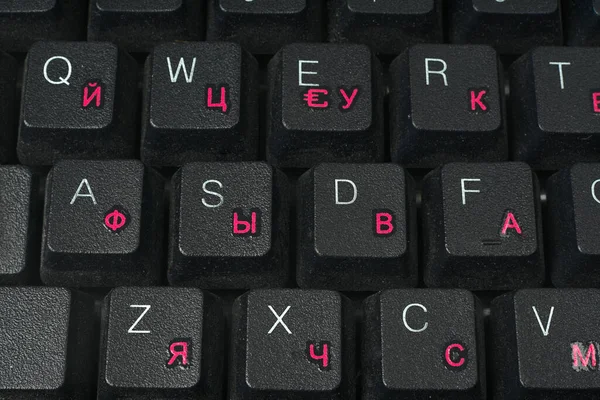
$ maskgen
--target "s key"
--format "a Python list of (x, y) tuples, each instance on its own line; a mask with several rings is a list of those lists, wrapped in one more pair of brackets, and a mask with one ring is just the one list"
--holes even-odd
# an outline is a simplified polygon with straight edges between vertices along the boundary
[(19, 135), (17, 151), (20, 162), (29, 165), (50, 165), (60, 159), (101, 159), (134, 158), (136, 145), (137, 78), (137, 64), (133, 58), (118, 50), (116, 46), (110, 43), (66, 42), (38, 42), (29, 51), (25, 64)]
[(362, 399), (368, 400), (409, 398), (417, 400), (444, 399), (484, 399), (486, 394), (483, 315), (480, 303), (472, 294), (465, 290), (423, 289), (405, 289), (401, 290), (386, 290), (370, 297), (364, 302), (365, 321), (363, 328), (362, 357)]
[(121, 399), (200, 399), (213, 400), (222, 399), (224, 326), (221, 302), (213, 295), (194, 288), (163, 288), (120, 287), (112, 290), (104, 301), (100, 355), (100, 370), (98, 382), (98, 400)]
[(544, 269), (540, 198), (537, 178), (526, 163), (481, 163), (483, 164), (455, 163), (447, 164), (430, 173), (424, 180), (422, 199), (424, 247), (424, 280), (426, 285), (432, 287), (456, 287), (474, 290), (503, 290), (531, 286), (541, 286), (544, 281)]
[(600, 339), (599, 315), (600, 291), (591, 289), (529, 289), (506, 294), (493, 300), (491, 306), (492, 364), (493, 389), (494, 399), (529, 400), (594, 400), (600, 397)]
[(235, 300), (232, 311), (232, 350), (229, 377), (229, 400), (314, 400), (355, 399), (354, 365), (355, 339), (354, 314), (349, 300), (336, 292), (326, 291), (286, 289), (252, 291)]
[(164, 180), (155, 172), (146, 168), (138, 161), (119, 160), (111, 161), (83, 161), (67, 160), (56, 164), (47, 177), (41, 274), (44, 284), (74, 287), (110, 287), (135, 284), (142, 285), (156, 284), (160, 281), (162, 259), (163, 215), (163, 200)]

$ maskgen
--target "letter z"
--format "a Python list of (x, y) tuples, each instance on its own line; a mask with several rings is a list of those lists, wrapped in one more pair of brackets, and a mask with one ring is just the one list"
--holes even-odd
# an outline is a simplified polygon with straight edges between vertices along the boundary
[(137, 330), (135, 329), (136, 327), (150, 309), (152, 305), (130, 305), (131, 308), (144, 308), (144, 310), (141, 314), (129, 329), (128, 332), (130, 334), (148, 334), (152, 332), (149, 330)]

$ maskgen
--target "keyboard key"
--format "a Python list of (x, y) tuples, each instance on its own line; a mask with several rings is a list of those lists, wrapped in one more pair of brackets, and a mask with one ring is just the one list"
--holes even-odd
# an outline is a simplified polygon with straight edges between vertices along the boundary
[(596, 46), (600, 45), (600, 31), (597, 29), (600, 25), (600, 0), (564, 0), (565, 16), (566, 43), (570, 46)]
[(15, 59), (7, 54), (0, 51), (0, 163), (14, 162), (16, 159), (16, 126), (18, 111), (17, 89), (16, 88), (17, 83), (18, 65)]
[(339, 290), (376, 290), (393, 287), (417, 286), (417, 258), (416, 217), (412, 179), (400, 166), (392, 164), (321, 164), (306, 173), (300, 178), (297, 191), (299, 198), (298, 214), (299, 244), (297, 250), (298, 285), (304, 288), (325, 288)]
[(42, 40), (79, 40), (85, 38), (85, 26), (87, 2), (78, 0), (0, 0), (0, 49), (13, 52), (26, 52), (35, 41)]
[(502, 161), (508, 159), (508, 150), (504, 108), (504, 85), (500, 77), (496, 52), (488, 46), (418, 45), (413, 47), (396, 59), (390, 66), (392, 81), (390, 100), (392, 159), (408, 167), (431, 168), (452, 161)]
[(220, 289), (239, 289), (284, 286), (289, 280), (289, 191), (286, 176), (264, 163), (192, 163), (184, 165), (173, 177), (171, 204), (168, 281), (173, 285)]
[(269, 97), (268, 104), (267, 159), (278, 167), (308, 168), (320, 162), (368, 162), (383, 161), (384, 145), (381, 75), (380, 65), (367, 47), (362, 45), (308, 44), (294, 44), (282, 49), (269, 64)]
[(600, 212), (600, 164), (578, 164), (554, 174), (547, 182), (548, 228), (549, 243), (548, 250), (552, 281), (556, 287), (600, 287), (600, 274), (596, 267), (600, 261), (600, 252), (597, 245), (600, 237), (597, 227), (600, 222), (599, 210)]
[(284, 45), (296, 42), (319, 42), (322, 38), (322, 11), (323, 3), (319, 0), (263, 0), (259, 1), (237, 0), (208, 0), (208, 18), (207, 41), (233, 41), (241, 44), (243, 48), (254, 54), (274, 54)]
[(553, 45), (561, 45), (563, 40), (561, 19), (560, 0), (521, 0), (517, 1), (479, 0), (454, 0), (447, 3), (451, 17), (450, 38), (453, 43), (460, 43), (485, 44), (494, 46), (500, 54), (521, 54), (536, 46)]
[(69, 158), (96, 159), (132, 158), (135, 154), (136, 139), (137, 79), (137, 64), (130, 56), (119, 51), (113, 44), (105, 43), (64, 42), (37, 42), (29, 52), (26, 61), (19, 136), (17, 152), (21, 163), (29, 165), (52, 165), (56, 160)]
[(157, 43), (177, 40), (186, 41), (201, 40), (204, 32), (204, 0), (90, 0), (90, 16), (88, 30), (88, 40), (95, 41), (111, 41), (130, 52), (149, 52)]
[(194, 398), (211, 399), (221, 399), (224, 352), (224, 322), (221, 303), (216, 297), (193, 288), (146, 288), (123, 287), (114, 289), (106, 298), (104, 304), (98, 400), (124, 398), (133, 399), (190, 399)]
[(413, 0), (398, 2), (391, 2), (355, 0), (336, 0), (329, 3), (329, 40), (335, 42), (349, 42), (360, 43), (370, 46), (376, 53), (393, 54), (399, 54), (412, 44), (427, 42), (443, 42), (442, 15), (442, 5), (440, 0)]
[(52, 170), (47, 178), (41, 275), (44, 284), (74, 287), (109, 287), (127, 285), (147, 285), (159, 283), (162, 262), (163, 214), (163, 179), (156, 173), (146, 168), (138, 161), (73, 161), (61, 161)]
[(289, 289), (252, 291), (235, 300), (232, 313), (232, 353), (229, 380), (229, 400), (254, 399), (293, 399), (297, 400), (328, 399), (354, 400), (355, 396), (354, 373), (354, 316), (350, 301), (338, 293), (329, 291), (306, 291)]
[(485, 361), (483, 337), (483, 314), (478, 301), (472, 294), (463, 290), (409, 289), (384, 291), (370, 297), (364, 302), (365, 323), (363, 329), (362, 356), (362, 399), (390, 399), (394, 398), (427, 399), (485, 399)]
[(0, 287), (0, 346), (2, 350), (2, 361), (0, 365), (0, 398), (8, 400), (73, 399), (90, 399), (94, 394), (95, 369), (97, 348), (97, 338), (93, 300), (88, 296), (61, 288), (31, 287), (8, 288)]
[(234, 43), (174, 43), (158, 45), (147, 64), (144, 103), (144, 116), (142, 138), (142, 158), (145, 163), (160, 166), (179, 166), (185, 163), (195, 161), (232, 160), (252, 160), (258, 158), (258, 68), (256, 60)]
[(432, 287), (454, 287), (475, 290), (505, 290), (517, 288), (541, 286), (544, 281), (544, 266), (539, 187), (537, 178), (525, 163), (494, 163), (484, 164), (450, 163), (428, 174), (423, 184), (423, 203), (424, 279), (426, 285)]
[(493, 341), (494, 393), (496, 399), (533, 400), (590, 400), (598, 398), (600, 391), (600, 381), (598, 377), (599, 351), (597, 342), (600, 331), (597, 323), (600, 294), (597, 290), (575, 289), (534, 289), (508, 293), (492, 301), (491, 320), (491, 329)]
[(537, 168), (544, 169), (556, 169), (576, 162), (597, 161), (600, 156), (600, 138), (598, 120), (600, 113), (600, 91), (595, 83), (600, 77), (597, 66), (600, 61), (600, 49), (590, 48), (539, 48), (525, 55), (513, 64), (510, 70), (511, 90), (512, 131), (514, 135), (513, 152), (516, 159), (525, 161)]
[(0, 205), (0, 285), (7, 284), (23, 284), (29, 281), (38, 270), (39, 262), (39, 224), (40, 218), (37, 199), (38, 179), (28, 168), (20, 166), (0, 166)]

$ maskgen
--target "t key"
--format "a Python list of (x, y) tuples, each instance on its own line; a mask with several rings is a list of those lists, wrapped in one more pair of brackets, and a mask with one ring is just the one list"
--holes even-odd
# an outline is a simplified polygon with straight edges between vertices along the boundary
[(91, 0), (89, 12), (88, 40), (112, 41), (128, 51), (137, 52), (149, 52), (156, 43), (176, 40), (187, 41), (200, 40), (203, 36), (205, 15), (203, 11), (205, 0)]
[(392, 79), (390, 102), (392, 159), (408, 167), (430, 168), (452, 161), (502, 161), (508, 159), (508, 150), (504, 108), (504, 84), (500, 78), (497, 54), (491, 47), (482, 46), (430, 45), (416, 45), (395, 60), (390, 67)]
[(20, 162), (30, 165), (50, 165), (59, 159), (72, 158), (96, 159), (133, 158), (136, 146), (137, 64), (134, 59), (119, 50), (111, 43), (63, 42), (39, 42), (31, 48), (26, 59), (19, 137), (17, 150)]
[(367, 47), (362, 45), (308, 44), (294, 44), (282, 49), (269, 64), (269, 86), (267, 146), (267, 159), (279, 167), (310, 167), (320, 162), (359, 162), (382, 161), (384, 153), (383, 116), (382, 102), (383, 94), (380, 84), (380, 65)]
[(161, 275), (163, 224), (163, 199), (164, 181), (158, 174), (144, 167), (139, 161), (69, 161), (59, 162), (51, 171), (47, 179), (41, 273), (42, 280), (49, 285), (62, 285), (72, 287), (109, 287), (125, 285), (145, 285), (158, 283)]
[(494, 46), (502, 54), (522, 54), (533, 47), (545, 45), (562, 45), (562, 32), (560, 0), (520, 0), (516, 1), (494, 0), (452, 0), (447, 3), (450, 8), (451, 18), (450, 37), (453, 43), (461, 43), (486, 44)]
[(106, 298), (104, 304), (98, 400), (106, 400), (118, 398), (139, 399), (195, 399), (200, 398), (210, 400), (222, 399), (223, 345), (224, 323), (221, 304), (216, 297), (193, 288), (144, 288), (122, 287), (113, 290)]
[(176, 43), (158, 45), (147, 62), (142, 139), (142, 158), (145, 163), (161, 166), (179, 166), (187, 162), (219, 160), (252, 160), (258, 157), (258, 101), (257, 62), (252, 56), (241, 49), (239, 45), (231, 43)]
[(97, 325), (94, 320), (94, 304), (93, 299), (83, 294), (61, 288), (31, 287), (20, 287), (16, 288), (0, 287), (0, 348), (2, 348), (2, 362), (0, 362), (0, 398), (4, 400), (36, 400), (89, 399), (94, 397), (95, 368), (97, 349)]
[(600, 71), (597, 67), (600, 62), (600, 48), (571, 48), (547, 47), (536, 49), (521, 58), (513, 64), (510, 71), (511, 87), (512, 132), (514, 133), (513, 152), (516, 159), (524, 161), (538, 168), (554, 169), (577, 162), (597, 161), (600, 155)]
[(282, 173), (261, 162), (251, 163), (192, 163), (184, 165), (173, 177), (171, 205), (168, 278), (171, 284), (223, 289), (283, 286), (289, 280), (289, 212), (287, 179)]
[(521, 163), (470, 164), (464, 163), (451, 163), (435, 170), (424, 179), (423, 190), (424, 280), (429, 287), (457, 287), (475, 290), (501, 290), (531, 286), (541, 286), (544, 280), (543, 246), (538, 181), (528, 165)]
[(405, 290), (388, 290), (367, 298), (364, 304), (365, 318), (363, 329), (362, 360), (362, 399), (399, 399), (406, 398), (423, 400), (434, 399), (485, 399), (485, 364), (483, 334), (483, 314), (478, 301), (472, 294), (463, 290), (409, 289)]
[(232, 314), (232, 352), (229, 381), (229, 400), (243, 400), (292, 399), (296, 400), (329, 399), (353, 400), (355, 396), (354, 368), (354, 316), (350, 301), (338, 293), (327, 291), (309, 291), (282, 289), (253, 291), (242, 296), (234, 302)]
[(377, 290), (383, 288), (403, 286), (417, 286), (417, 258), (416, 217), (412, 179), (400, 166), (392, 164), (319, 164), (300, 178), (298, 192), (300, 196), (298, 228), (299, 246), (297, 254), (298, 284), (304, 288), (328, 288), (338, 290)]
[(494, 399), (534, 400), (596, 400), (600, 392), (600, 353), (599, 340), (600, 334), (598, 305), (600, 301), (600, 294), (599, 290), (579, 289), (538, 289), (520, 291), (503, 295), (492, 302), (491, 315), (491, 330), (493, 341), (493, 361)]

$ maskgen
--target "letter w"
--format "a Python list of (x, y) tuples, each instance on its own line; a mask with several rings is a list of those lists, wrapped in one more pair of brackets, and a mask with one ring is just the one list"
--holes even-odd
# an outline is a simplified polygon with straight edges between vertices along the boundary
[(195, 56), (193, 59), (191, 69), (189, 73), (185, 64), (185, 60), (182, 58), (180, 58), (179, 63), (174, 74), (173, 70), (172, 65), (170, 57), (167, 57), (167, 62), (169, 70), (171, 82), (176, 83), (178, 79), (181, 69), (185, 77), (186, 82), (190, 84), (193, 80), (193, 76), (195, 71), (196, 62), (197, 60)]

